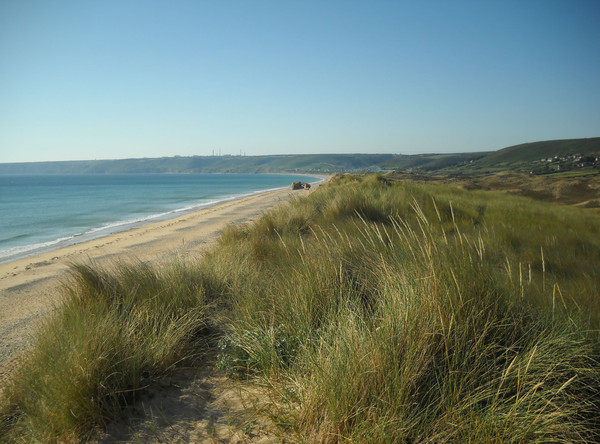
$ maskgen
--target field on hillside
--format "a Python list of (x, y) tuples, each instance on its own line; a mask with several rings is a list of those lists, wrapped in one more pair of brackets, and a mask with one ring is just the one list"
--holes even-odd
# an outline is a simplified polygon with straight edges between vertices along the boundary
[(424, 184), (442, 184), (461, 188), (465, 190), (500, 191), (511, 195), (527, 197), (539, 201), (577, 206), (588, 208), (600, 208), (600, 176), (583, 174), (544, 175), (540, 176), (510, 172), (506, 172), (477, 176), (451, 175), (445, 174), (431, 175), (418, 175), (395, 172), (387, 175), (387, 177), (396, 181), (406, 180)]
[(85, 440), (115, 418), (161, 376), (183, 365), (198, 365), (207, 352), (217, 354), (217, 367), (239, 385), (260, 387), (267, 405), (266, 414), (288, 440), (322, 442), (599, 442), (600, 434), (600, 312), (600, 216), (594, 208), (599, 200), (597, 179), (581, 182), (512, 176), (471, 179), (446, 178), (410, 180), (408, 176), (339, 175), (307, 196), (268, 212), (256, 224), (233, 226), (224, 231), (216, 248), (199, 263), (166, 264), (158, 270), (143, 264), (119, 265), (104, 271), (89, 265), (74, 267), (72, 280), (65, 290), (65, 307), (43, 326), (36, 349), (8, 389), (2, 412), (1, 440), (7, 442)]

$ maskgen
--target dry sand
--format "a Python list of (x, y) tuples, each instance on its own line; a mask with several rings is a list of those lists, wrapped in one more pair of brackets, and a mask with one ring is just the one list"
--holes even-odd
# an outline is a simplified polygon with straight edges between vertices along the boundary
[(228, 224), (253, 221), (264, 211), (281, 202), (287, 201), (291, 195), (299, 195), (307, 192), (283, 189), (254, 195), (240, 199), (223, 203), (172, 219), (154, 223), (137, 228), (19, 260), (0, 264), (0, 390), (8, 376), (14, 369), (18, 355), (29, 348), (37, 323), (59, 302), (60, 295), (59, 290), (71, 263), (85, 263), (91, 260), (100, 263), (130, 258), (153, 262), (177, 255), (183, 256), (198, 255), (216, 241), (218, 235)]

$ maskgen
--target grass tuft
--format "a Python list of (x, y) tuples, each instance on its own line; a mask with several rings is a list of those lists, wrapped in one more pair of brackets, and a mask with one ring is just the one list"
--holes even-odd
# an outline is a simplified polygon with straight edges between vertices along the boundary
[(186, 265), (176, 263), (164, 270), (158, 270), (142, 263), (131, 265), (120, 264), (106, 271), (95, 265), (76, 265), (72, 267), (71, 277), (64, 287), (64, 302), (54, 315), (44, 322), (39, 331), (35, 347), (8, 388), (7, 396), (13, 409), (10, 430), (6, 438), (33, 440), (42, 442), (73, 441), (90, 436), (98, 427), (122, 414), (122, 410), (135, 403), (136, 395), (158, 377), (196, 354), (195, 345), (205, 325), (206, 301), (202, 284)]

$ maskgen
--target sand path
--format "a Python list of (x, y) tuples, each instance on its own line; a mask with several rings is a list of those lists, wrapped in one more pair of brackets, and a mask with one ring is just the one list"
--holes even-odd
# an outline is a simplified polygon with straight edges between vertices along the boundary
[(97, 239), (0, 265), (0, 391), (6, 380), (15, 367), (19, 354), (26, 350), (31, 344), (36, 325), (59, 301), (61, 283), (72, 263), (83, 263), (92, 260), (100, 264), (118, 258), (134, 258), (145, 261), (159, 261), (174, 255), (199, 255), (215, 242), (219, 233), (229, 224), (255, 220), (263, 211), (289, 199), (291, 195), (298, 195), (306, 192), (283, 189), (254, 195), (240, 199), (223, 203), (172, 219), (154, 223)]

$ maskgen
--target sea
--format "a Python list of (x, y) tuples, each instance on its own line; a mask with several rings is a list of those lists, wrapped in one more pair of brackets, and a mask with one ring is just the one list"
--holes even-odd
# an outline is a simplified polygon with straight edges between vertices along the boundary
[(289, 187), (293, 181), (318, 182), (318, 178), (300, 175), (268, 174), (152, 174), (88, 175), (0, 175), (0, 263), (7, 262), (107, 235), (153, 222), (172, 218), (223, 202), (270, 190)]

